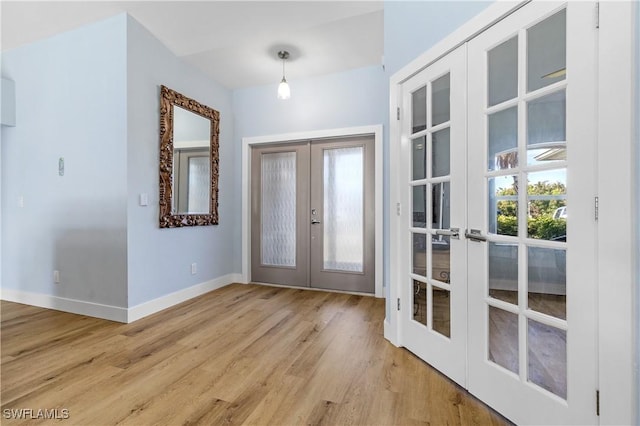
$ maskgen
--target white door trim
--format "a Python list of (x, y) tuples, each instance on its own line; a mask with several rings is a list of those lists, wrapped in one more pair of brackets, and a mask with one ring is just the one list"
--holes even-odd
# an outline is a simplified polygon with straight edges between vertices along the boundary
[[(597, 253), (599, 311), (598, 316), (598, 358), (601, 424), (636, 424), (639, 419), (636, 407), (638, 399), (638, 299), (639, 295), (638, 258), (639, 251), (638, 230), (639, 198), (636, 185), (640, 167), (636, 162), (638, 113), (636, 101), (638, 72), (637, 65), (638, 37), (637, 2), (603, 2), (599, 2), (599, 55), (597, 59), (599, 95), (597, 123), (598, 127), (598, 169), (597, 184), (600, 203), (599, 212)], [(400, 205), (401, 184), (397, 178), (401, 175), (400, 148), (401, 129), (396, 110), (401, 104), (402, 83), (457, 46), (461, 45), (528, 2), (519, 2), (496, 2), (432, 48), (401, 69), (390, 78), (390, 192), (389, 203), (390, 233), (390, 283), (389, 287), (390, 309), (384, 325), (384, 337), (397, 346), (402, 344), (402, 334), (396, 302), (400, 295), (401, 260), (399, 254), (401, 231), (399, 217), (396, 212), (405, 207)], [(597, 13), (594, 9), (594, 26)]]
[(250, 250), (251, 246), (250, 193), (251, 172), (250, 167), (251, 146), (256, 145), (274, 143), (291, 143), (303, 140), (312, 140), (363, 135), (373, 135), (375, 147), (375, 255), (375, 297), (384, 297), (383, 284), (383, 249), (384, 245), (383, 236), (383, 150), (382, 142), (383, 138), (383, 125), (378, 125), (321, 130), (242, 138), (242, 281), (248, 284), (251, 280), (251, 255)]

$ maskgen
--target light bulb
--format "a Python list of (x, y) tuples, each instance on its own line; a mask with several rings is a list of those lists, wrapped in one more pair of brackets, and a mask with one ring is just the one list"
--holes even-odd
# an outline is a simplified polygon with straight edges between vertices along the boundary
[(285, 100), (290, 98), (290, 88), (284, 76), (278, 87), (278, 99), (280, 99)]

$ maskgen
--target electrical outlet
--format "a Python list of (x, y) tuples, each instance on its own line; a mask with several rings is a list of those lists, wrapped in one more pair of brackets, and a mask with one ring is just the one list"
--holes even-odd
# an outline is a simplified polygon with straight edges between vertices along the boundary
[(58, 270), (54, 270), (53, 273), (53, 275), (54, 283), (59, 284), (60, 282), (60, 274)]
[(192, 263), (191, 266), (191, 274), (194, 275), (197, 273), (197, 263)]

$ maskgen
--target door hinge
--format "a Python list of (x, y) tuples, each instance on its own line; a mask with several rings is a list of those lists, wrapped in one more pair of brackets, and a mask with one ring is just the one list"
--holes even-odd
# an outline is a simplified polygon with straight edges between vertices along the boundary
[(600, 416), (600, 397), (599, 390), (596, 390), (596, 415), (599, 416)]
[(400, 306), (401, 308), (400, 302), (400, 298), (397, 298), (397, 310), (400, 311)]
[(599, 29), (600, 25), (600, 5), (598, 1), (595, 6), (595, 28), (598, 29)]
[(397, 107), (397, 120), (400, 120), (400, 107)]
[(598, 221), (599, 215), (599, 197), (596, 196), (594, 199), (594, 211), (595, 221)]
[(397, 216), (401, 216), (401, 203), (398, 202), (396, 206), (396, 210)]

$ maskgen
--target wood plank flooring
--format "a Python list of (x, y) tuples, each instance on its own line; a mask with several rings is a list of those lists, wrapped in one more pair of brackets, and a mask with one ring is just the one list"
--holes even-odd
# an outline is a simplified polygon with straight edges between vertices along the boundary
[[(250, 285), (233, 284), (130, 324), (122, 324), (7, 302), (1, 303), (1, 358), (0, 371), (2, 424), (128, 425), (231, 424), (270, 425), (320, 424), (341, 425), (500, 425), (509, 423), (455, 384), (407, 351), (393, 346), (383, 338), (384, 300), (361, 296)], [(68, 420), (7, 419), (8, 410), (31, 409), (33, 418), (40, 409), (68, 410)]]

